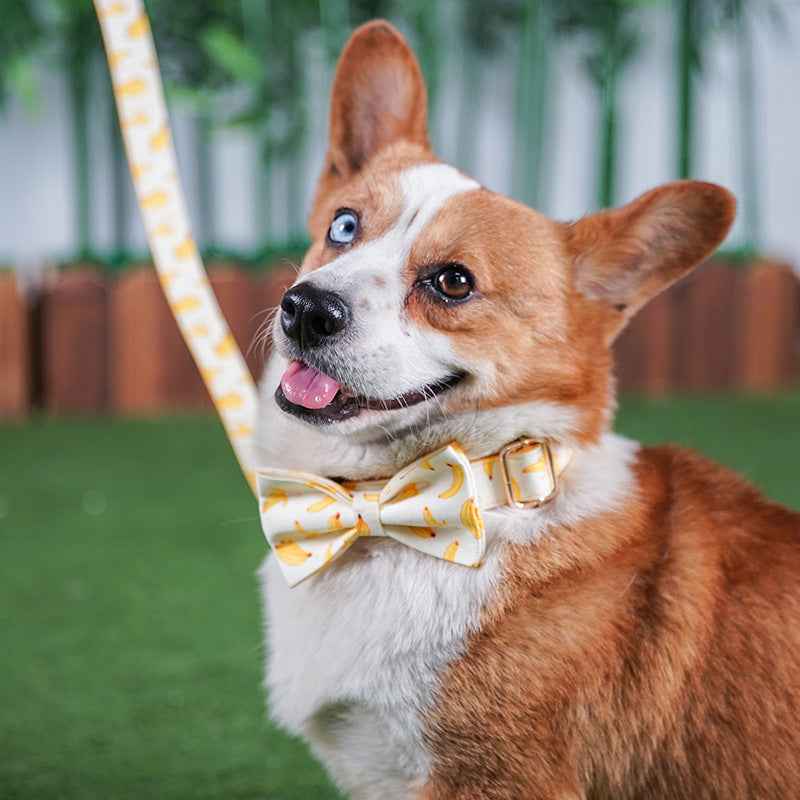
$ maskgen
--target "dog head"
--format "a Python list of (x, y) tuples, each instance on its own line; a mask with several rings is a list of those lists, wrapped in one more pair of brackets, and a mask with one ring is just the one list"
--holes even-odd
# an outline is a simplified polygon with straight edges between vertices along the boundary
[(354, 32), (338, 64), (332, 92), (329, 147), (310, 217), (312, 243), (295, 284), (284, 295), (273, 333), (284, 372), (274, 396), (281, 410), (319, 431), (367, 441), (447, 427), (462, 419), (465, 427), (503, 413), (520, 429), (508, 436), (525, 434), (591, 444), (608, 426), (613, 406), (612, 342), (627, 321), (645, 302), (708, 256), (723, 239), (735, 214), (733, 197), (713, 184), (686, 181), (659, 187), (620, 209), (603, 211), (570, 224), (553, 221), (524, 205), (490, 191), (433, 155), (428, 142), (426, 91), (419, 67), (404, 39), (386, 22), (373, 22)]

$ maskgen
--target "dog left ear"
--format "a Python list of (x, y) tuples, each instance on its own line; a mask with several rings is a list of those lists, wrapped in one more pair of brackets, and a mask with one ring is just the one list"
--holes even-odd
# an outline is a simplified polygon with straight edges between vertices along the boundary
[(575, 287), (580, 294), (605, 306), (608, 325), (608, 343), (612, 341), (636, 311), (650, 299), (708, 257), (724, 239), (735, 217), (735, 199), (727, 190), (714, 184), (696, 181), (680, 181), (657, 188), (643, 195), (625, 207), (603, 211), (580, 220), (566, 228), (567, 251), (573, 261)]
[(427, 93), (419, 65), (412, 51), (400, 33), (388, 22), (377, 20), (364, 25), (353, 33), (340, 58), (333, 82), (329, 122), (329, 148), (325, 167), (327, 176), (345, 178), (359, 171), (379, 150), (397, 140), (403, 139), (429, 147), (427, 128)]

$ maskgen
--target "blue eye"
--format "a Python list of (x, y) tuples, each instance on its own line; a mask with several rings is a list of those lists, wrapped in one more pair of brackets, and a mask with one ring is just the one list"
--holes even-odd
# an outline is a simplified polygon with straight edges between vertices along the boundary
[(355, 212), (346, 209), (338, 211), (329, 229), (327, 236), (328, 242), (335, 246), (348, 244), (354, 241), (358, 234), (359, 230), (359, 219)]

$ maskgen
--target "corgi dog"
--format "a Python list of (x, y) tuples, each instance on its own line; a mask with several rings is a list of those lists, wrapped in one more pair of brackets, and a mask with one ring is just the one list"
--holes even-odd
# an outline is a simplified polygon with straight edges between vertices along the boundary
[[(310, 215), (311, 247), (274, 320), (274, 349), (262, 380), (258, 431), (262, 520), (273, 547), (260, 572), (265, 612), (269, 706), (277, 722), (306, 741), (345, 793), (366, 800), (587, 800), (591, 798), (800, 798), (800, 515), (768, 501), (736, 475), (680, 448), (641, 446), (610, 431), (614, 408), (612, 342), (639, 307), (712, 253), (725, 237), (736, 211), (732, 195), (716, 185), (687, 180), (656, 188), (622, 208), (601, 211), (572, 223), (558, 222), (488, 189), (433, 154), (428, 141), (426, 89), (414, 53), (393, 26), (378, 20), (356, 30), (340, 58), (332, 89), (327, 153)], [(535, 473), (538, 485), (519, 483)]]

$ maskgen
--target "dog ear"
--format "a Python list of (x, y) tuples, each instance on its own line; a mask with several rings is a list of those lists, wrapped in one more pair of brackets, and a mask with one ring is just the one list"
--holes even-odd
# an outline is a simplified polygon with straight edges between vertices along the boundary
[(419, 65), (412, 51), (400, 33), (389, 23), (379, 20), (364, 24), (353, 33), (340, 58), (333, 82), (329, 123), (329, 147), (325, 169), (330, 176), (345, 178), (361, 169), (370, 158), (389, 143), (403, 139), (429, 147), (427, 128), (427, 92)]
[(667, 287), (710, 255), (724, 239), (735, 217), (735, 199), (727, 190), (714, 184), (686, 180), (665, 185), (648, 192), (625, 207), (598, 212), (567, 227), (567, 251), (574, 264), (575, 287), (580, 294), (605, 306), (609, 343), (613, 340), (633, 314), (652, 297)]

